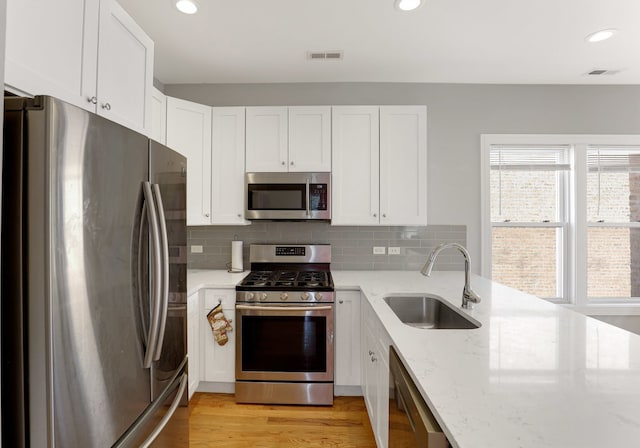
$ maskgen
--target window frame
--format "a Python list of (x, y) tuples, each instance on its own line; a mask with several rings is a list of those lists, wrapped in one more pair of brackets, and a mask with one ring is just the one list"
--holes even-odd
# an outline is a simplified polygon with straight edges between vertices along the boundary
[(481, 275), (491, 279), (492, 259), (492, 229), (495, 224), (491, 222), (490, 185), (490, 151), (493, 146), (568, 146), (571, 169), (567, 178), (569, 183), (565, 189), (567, 205), (566, 228), (564, 232), (564, 301), (552, 301), (572, 307), (576, 310), (595, 315), (630, 314), (640, 314), (640, 298), (587, 298), (587, 234), (589, 226), (587, 219), (587, 150), (595, 146), (640, 146), (640, 135), (584, 134), (481, 134)]

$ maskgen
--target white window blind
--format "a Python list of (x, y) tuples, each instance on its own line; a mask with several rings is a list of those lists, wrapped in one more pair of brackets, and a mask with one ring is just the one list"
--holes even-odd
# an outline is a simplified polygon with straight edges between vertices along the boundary
[(587, 153), (587, 164), (589, 172), (640, 172), (640, 147), (597, 147), (589, 146)]
[(570, 170), (570, 165), (567, 160), (567, 156), (568, 146), (544, 146), (534, 147), (528, 146), (524, 147), (492, 145), (490, 152), (490, 166), (492, 170), (498, 170), (555, 171)]

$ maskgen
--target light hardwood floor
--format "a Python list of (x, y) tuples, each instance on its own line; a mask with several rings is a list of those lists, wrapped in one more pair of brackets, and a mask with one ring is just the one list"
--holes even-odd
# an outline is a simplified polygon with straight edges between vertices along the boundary
[(190, 430), (190, 448), (281, 447), (320, 447), (361, 448), (376, 447), (364, 402), (362, 397), (335, 397), (333, 407), (236, 404), (233, 395), (221, 394), (196, 393), (190, 402), (189, 426)]

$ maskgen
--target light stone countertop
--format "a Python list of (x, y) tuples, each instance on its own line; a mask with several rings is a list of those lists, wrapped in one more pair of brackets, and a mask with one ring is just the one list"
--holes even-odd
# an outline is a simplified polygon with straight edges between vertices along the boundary
[[(465, 448), (573, 448), (632, 447), (640, 446), (640, 336), (477, 276), (472, 276), (472, 287), (483, 299), (471, 311), (461, 310), (483, 325), (477, 330), (421, 330), (402, 324), (383, 300), (383, 296), (392, 293), (426, 293), (438, 296), (459, 308), (463, 283), (463, 272), (434, 271), (432, 277), (423, 277), (418, 272), (396, 271), (332, 271), (336, 289), (361, 289), (387, 331), (406, 366), (453, 446)], [(245, 274), (230, 274), (220, 271), (188, 271), (189, 292), (197, 291), (196, 287), (226, 287), (241, 280)]]

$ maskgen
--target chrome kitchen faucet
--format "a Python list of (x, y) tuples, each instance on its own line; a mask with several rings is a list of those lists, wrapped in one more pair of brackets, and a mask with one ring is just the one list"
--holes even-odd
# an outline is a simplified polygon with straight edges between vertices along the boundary
[(470, 282), (470, 258), (467, 250), (461, 245), (457, 243), (443, 243), (436, 247), (431, 253), (428, 260), (420, 271), (423, 276), (430, 276), (437, 257), (441, 251), (447, 248), (457, 248), (462, 254), (465, 261), (465, 280), (462, 297), (462, 303), (461, 308), (469, 309), (473, 306), (469, 303), (479, 303), (481, 300), (479, 296), (471, 289)]

